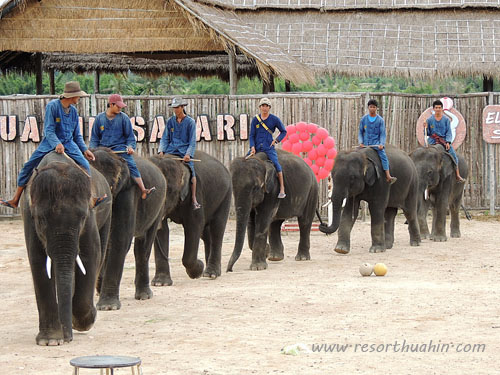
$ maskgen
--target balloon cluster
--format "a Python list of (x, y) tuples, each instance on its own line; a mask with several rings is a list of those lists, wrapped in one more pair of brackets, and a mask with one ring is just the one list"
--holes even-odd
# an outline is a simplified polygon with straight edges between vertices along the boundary
[(302, 157), (307, 164), (311, 167), (318, 181), (327, 178), (334, 165), (334, 160), (337, 154), (335, 146), (335, 140), (329, 135), (327, 130), (315, 124), (302, 122), (292, 125), (286, 126), (287, 134), (282, 143), (282, 148), (285, 150)]

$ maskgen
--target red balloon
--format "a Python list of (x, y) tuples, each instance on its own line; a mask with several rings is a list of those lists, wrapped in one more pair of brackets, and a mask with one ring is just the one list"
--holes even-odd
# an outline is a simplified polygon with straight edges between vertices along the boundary
[(332, 159), (326, 159), (324, 163), (324, 164), (323, 168), (327, 170), (327, 171), (331, 171), (333, 167), (334, 163), (334, 160)]
[(337, 154), (337, 150), (335, 148), (331, 148), (327, 151), (326, 155), (329, 159), (333, 159), (335, 158)]
[(328, 137), (328, 131), (324, 128), (319, 128), (317, 131), (317, 135), (322, 139), (324, 139)]
[(324, 179), (328, 177), (329, 173), (329, 171), (324, 168), (320, 168), (318, 172), (318, 175), (319, 179)]
[(297, 131), (303, 132), (307, 131), (307, 127), (306, 123), (302, 122), (298, 122), (295, 126)]
[(316, 149), (319, 157), (320, 156), (325, 156), (327, 152), (327, 151), (326, 147), (322, 144), (320, 144)]
[(321, 138), (317, 135), (316, 135), (312, 137), (312, 141), (314, 145), (319, 146), (317, 145), (321, 144)]
[(308, 152), (312, 150), (313, 149), (313, 145), (312, 141), (308, 140), (306, 140), (306, 141), (302, 143), (302, 152)]
[(330, 136), (327, 137), (327, 138), (323, 140), (323, 142), (324, 146), (328, 149), (335, 147), (335, 143), (334, 139)]
[(289, 141), (293, 144), (297, 144), (295, 143), (299, 142), (299, 138), (300, 139), (298, 134), (294, 133), (289, 136)]
[(287, 133), (292, 134), (296, 132), (296, 128), (295, 125), (288, 125), (286, 128)]
[(299, 155), (302, 150), (302, 144), (300, 143), (295, 143), (293, 144), (292, 145), (292, 150), (293, 154), (298, 155)]
[(289, 140), (285, 140), (287, 141), (282, 142), (282, 148), (283, 150), (291, 152), (292, 148), (292, 144)]
[(310, 160), (314, 161), (317, 157), (318, 156), (317, 151), (316, 149), (312, 149), (312, 150), (308, 152), (308, 156)]
[(310, 139), (310, 136), (308, 132), (301, 132), (299, 136), (300, 140), (305, 141)]
[(318, 183), (320, 183), (320, 179), (318, 175), (316, 173), (315, 176)]
[(325, 163), (326, 159), (324, 158), (326, 157), (320, 156), (316, 158), (315, 164), (319, 166), (319, 167), (323, 167)]
[(315, 164), (314, 163), (311, 167), (311, 168), (315, 174), (318, 173), (319, 169), (319, 168), (320, 167)]
[(307, 129), (310, 134), (315, 134), (318, 128), (318, 126), (316, 124), (310, 123), (308, 124), (307, 125)]
[(310, 166), (312, 166), (312, 161), (307, 157), (306, 156), (303, 160)]

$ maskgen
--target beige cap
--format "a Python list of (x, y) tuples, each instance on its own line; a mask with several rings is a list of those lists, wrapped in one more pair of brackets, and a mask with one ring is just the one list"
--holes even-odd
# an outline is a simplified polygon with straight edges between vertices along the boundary
[(265, 98), (262, 98), (259, 102), (259, 107), (264, 104), (269, 105), (267, 106), (271, 107), (271, 102), (269, 98), (263, 97)]

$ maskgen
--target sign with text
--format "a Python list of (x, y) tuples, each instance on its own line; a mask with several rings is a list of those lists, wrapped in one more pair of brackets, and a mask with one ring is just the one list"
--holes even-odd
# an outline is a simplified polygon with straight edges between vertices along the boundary
[(483, 110), (483, 119), (482, 123), (483, 127), (483, 138), (485, 142), (490, 143), (500, 143), (500, 105), (487, 105)]

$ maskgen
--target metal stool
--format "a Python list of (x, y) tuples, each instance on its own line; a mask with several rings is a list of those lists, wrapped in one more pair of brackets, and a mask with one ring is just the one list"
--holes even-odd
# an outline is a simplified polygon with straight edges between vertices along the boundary
[(101, 356), (87, 356), (77, 357), (71, 360), (70, 363), (74, 368), (74, 375), (79, 375), (79, 368), (87, 368), (100, 369), (100, 374), (103, 375), (103, 369), (106, 369), (106, 375), (114, 375), (114, 368), (127, 367), (131, 367), (132, 371), (132, 375), (135, 375), (135, 368), (137, 368), (137, 375), (141, 375), (142, 371), (140, 367), (141, 363), (141, 359), (137, 357), (119, 356), (110, 356), (105, 355)]

